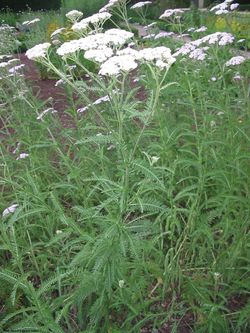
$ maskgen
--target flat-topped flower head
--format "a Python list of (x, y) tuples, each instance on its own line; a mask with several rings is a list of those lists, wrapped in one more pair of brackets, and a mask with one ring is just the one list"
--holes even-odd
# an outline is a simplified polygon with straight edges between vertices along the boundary
[(42, 43), (44, 44), (39, 44), (28, 50), (27, 49), (26, 55), (29, 59), (34, 60), (42, 60), (40, 59), (45, 58), (48, 50), (51, 45), (50, 43)]
[(173, 64), (176, 60), (171, 53), (171, 51), (169, 48), (162, 46), (158, 47), (152, 48), (146, 48), (139, 51), (139, 55), (138, 59), (143, 62), (149, 62), (161, 69), (168, 68)]
[(85, 22), (82, 19), (82, 21), (74, 23), (71, 28), (73, 31), (78, 32), (80, 33), (85, 32), (88, 30), (89, 26), (89, 24)]
[(168, 9), (158, 18), (163, 19), (165, 19), (170, 17), (173, 16), (178, 16), (184, 13), (185, 12), (181, 9)]
[(152, 4), (152, 1), (142, 1), (144, 2), (139, 2), (130, 7), (130, 9), (134, 9), (134, 10), (143, 8), (144, 7)]
[(220, 15), (229, 13), (229, 12), (234, 10), (238, 8), (239, 4), (237, 3), (232, 4), (233, 0), (225, 0), (225, 1), (217, 5), (213, 6), (210, 10), (210, 11), (215, 13), (216, 15)]
[(109, 0), (108, 4), (103, 7), (99, 10), (99, 13), (106, 12), (110, 11), (111, 10), (115, 7), (121, 5), (119, 4), (123, 2), (126, 0)]
[(225, 63), (225, 66), (229, 67), (230, 66), (236, 66), (241, 64), (247, 60), (242, 56), (236, 56), (234, 57), (233, 57)]
[(129, 55), (119, 55), (121, 56), (116, 56), (112, 57), (102, 64), (99, 73), (100, 75), (109, 76), (116, 76), (122, 73), (123, 72), (128, 72), (137, 68), (138, 65), (133, 56)]
[(112, 48), (108, 47), (105, 47), (101, 49), (91, 49), (86, 51), (84, 55), (85, 58), (91, 60), (96, 61), (94, 62), (102, 63), (106, 61), (109, 58), (113, 56), (113, 52)]
[(75, 10), (73, 10), (69, 12), (65, 15), (71, 22), (75, 22), (78, 21), (81, 17), (82, 19), (83, 13), (81, 11)]
[(101, 12), (103, 13), (97, 13), (90, 16), (81, 20), (80, 22), (76, 23), (72, 26), (72, 29), (75, 30), (85, 29), (85, 27), (91, 24), (95, 26), (98, 25), (102, 25), (106, 21), (112, 16), (110, 13), (106, 12)]
[(66, 28), (61, 28), (57, 29), (52, 33), (50, 37), (52, 38), (62, 33), (65, 29)]

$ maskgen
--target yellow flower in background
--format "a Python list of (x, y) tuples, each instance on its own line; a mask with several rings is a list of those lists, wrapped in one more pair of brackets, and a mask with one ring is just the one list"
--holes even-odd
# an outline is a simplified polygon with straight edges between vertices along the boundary
[(52, 22), (48, 24), (47, 29), (47, 35), (50, 40), (50, 38), (51, 34), (56, 30), (60, 28), (60, 27), (57, 22)]
[(225, 30), (227, 26), (227, 23), (224, 17), (218, 17), (215, 22), (215, 27), (218, 31)]

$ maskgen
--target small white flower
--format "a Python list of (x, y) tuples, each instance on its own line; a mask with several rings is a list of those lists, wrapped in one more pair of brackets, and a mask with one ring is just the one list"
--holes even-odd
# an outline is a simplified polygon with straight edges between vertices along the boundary
[(118, 284), (120, 288), (123, 288), (125, 284), (125, 281), (123, 280), (119, 280)]
[(18, 204), (14, 204), (4, 210), (2, 214), (3, 217), (11, 213), (14, 213), (16, 209), (17, 209), (19, 205)]
[(216, 123), (213, 119), (210, 123), (211, 128), (212, 128), (216, 127)]
[(56, 234), (58, 235), (63, 233), (63, 231), (61, 230), (56, 230)]
[(161, 157), (153, 156), (151, 158), (151, 165), (153, 165), (158, 162), (158, 161), (160, 158)]
[(217, 79), (214, 75), (213, 78), (212, 76), (210, 80), (214, 82), (218, 80)]
[(27, 153), (22, 153), (15, 159), (17, 160), (24, 159), (28, 157), (30, 155)]

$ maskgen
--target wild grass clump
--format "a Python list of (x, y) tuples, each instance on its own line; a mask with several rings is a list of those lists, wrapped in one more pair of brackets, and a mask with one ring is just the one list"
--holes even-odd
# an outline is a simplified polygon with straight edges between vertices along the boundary
[[(118, 29), (116, 39), (109, 46), (119, 59), (109, 58), (108, 63), (99, 61), (108, 50), (103, 44), (108, 34), (103, 32), (103, 20), (97, 24), (95, 16), (87, 29), (79, 32), (82, 41), (75, 53), (64, 42), (58, 45), (44, 44), (26, 54), (40, 63), (57, 76), (69, 97), (64, 113), (71, 119), (69, 123), (62, 122), (62, 114), (33, 94), (31, 82), (26, 82), (19, 69), (7, 62), (0, 68), (1, 140), (0, 152), (2, 169), (1, 182), (0, 264), (1, 329), (5, 332), (95, 333), (162, 332), (179, 332), (184, 329), (197, 333), (213, 332), (248, 333), (250, 328), (249, 287), (249, 203), (250, 175), (249, 152), (250, 138), (249, 59), (238, 65), (225, 65), (234, 53), (229, 35), (225, 46), (219, 45), (220, 38), (208, 48), (202, 43), (198, 60), (176, 49), (176, 42), (169, 38), (143, 40)], [(93, 62), (93, 71), (85, 67), (80, 57), (87, 57), (84, 39), (96, 37), (103, 53), (88, 53), (88, 60)], [(133, 41), (134, 54), (126, 58), (119, 58), (117, 49), (129, 52), (126, 46)], [(53, 54), (60, 66), (50, 60)], [(91, 76), (87, 81), (82, 72)], [(185, 44), (185, 50), (192, 47)]]

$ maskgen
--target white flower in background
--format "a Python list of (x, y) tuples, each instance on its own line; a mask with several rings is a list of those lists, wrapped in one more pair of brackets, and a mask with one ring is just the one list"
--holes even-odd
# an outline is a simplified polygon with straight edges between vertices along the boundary
[(104, 47), (106, 48), (98, 49), (91, 49), (86, 51), (84, 55), (85, 58), (91, 60), (95, 61), (96, 62), (101, 63), (105, 61), (109, 58), (113, 56), (113, 50), (109, 47)]
[(19, 205), (18, 204), (14, 204), (4, 210), (2, 214), (3, 217), (11, 213), (14, 213), (16, 209), (17, 209)]
[(210, 34), (203, 37), (192, 42), (191, 43), (192, 45), (199, 46), (202, 44), (207, 43), (211, 45), (216, 44), (216, 43), (221, 46), (226, 46), (224, 45), (232, 44), (234, 41), (234, 37), (231, 33), (223, 32), (217, 32)]
[(237, 56), (233, 57), (225, 63), (225, 66), (234, 66), (242, 64), (244, 62), (245, 62), (246, 59), (242, 56)]
[(80, 31), (78, 32), (84, 31), (88, 28), (90, 24), (95, 25), (93, 26), (99, 25), (103, 25), (105, 21), (106, 21), (112, 16), (111, 14), (107, 12), (102, 12), (104, 13), (97, 13), (90, 16), (81, 20), (80, 22), (76, 23), (72, 26), (72, 29), (75, 31)]
[(225, 1), (215, 6), (210, 9), (210, 12), (215, 12), (216, 15), (226, 14), (238, 8), (239, 4), (238, 3), (230, 4), (234, 1), (232, 0), (225, 0)]
[(145, 30), (149, 30), (149, 29), (154, 27), (157, 26), (157, 22), (153, 22), (151, 23), (146, 26), (145, 25)]
[(120, 56), (116, 56), (112, 57), (102, 64), (99, 73), (101, 75), (107, 75), (109, 76), (118, 75), (122, 72), (128, 72), (136, 68), (137, 68), (138, 64), (136, 62), (134, 57), (130, 55), (122, 55)]
[(130, 7), (130, 9), (140, 9), (148, 5), (151, 5), (152, 3), (152, 1), (145, 1), (143, 2), (139, 2)]
[(25, 65), (23, 64), (19, 65), (13, 67), (9, 69), (9, 73), (15, 74), (19, 74), (19, 71), (25, 67)]
[(20, 63), (20, 59), (15, 58), (10, 60), (9, 59), (8, 64), (11, 65), (15, 64), (15, 65), (19, 63)]
[(59, 34), (60, 34), (66, 29), (64, 28), (61, 28), (57, 29), (52, 33), (50, 37), (52, 38), (58, 35)]
[(199, 32), (197, 33), (201, 32), (205, 32), (207, 29), (207, 27), (205, 26), (201, 26), (201, 27), (195, 30), (193, 31), (195, 32)]
[(213, 82), (216, 82), (217, 80), (217, 78), (213, 76), (213, 78), (212, 76), (210, 80)]
[(245, 41), (245, 39), (241, 39), (237, 41), (237, 43), (241, 43)]
[(76, 10), (73, 10), (69, 12), (65, 15), (70, 21), (75, 22), (79, 20), (83, 15), (84, 14), (80, 11)]
[(17, 160), (24, 159), (28, 157), (30, 155), (27, 153), (22, 153), (15, 159)]
[(143, 37), (144, 41), (146, 39), (154, 39), (156, 35), (157, 34), (150, 34)]
[(51, 45), (50, 43), (42, 43), (44, 44), (39, 44), (28, 50), (27, 49), (26, 55), (29, 59), (34, 60), (38, 60), (42, 58), (45, 58), (46, 55), (48, 50)]
[(32, 20), (27, 23), (27, 25), (32, 25), (41, 21), (40, 20), (39, 18), (36, 18)]
[(184, 13), (185, 12), (181, 9), (168, 9), (158, 18), (162, 19), (169, 18), (169, 17), (178, 15), (179, 17), (179, 15)]
[(61, 41), (57, 39), (55, 39), (51, 41), (52, 45), (57, 46), (61, 44)]
[[(89, 104), (86, 106), (82, 108), (79, 108), (77, 111), (77, 113), (82, 113), (86, 111), (93, 105), (98, 105), (102, 103), (110, 101), (110, 99), (109, 95), (108, 95), (101, 97), (96, 100), (91, 104)], [(113, 93), (118, 91), (114, 90), (113, 89)]]
[(114, 7), (118, 5), (123, 1), (120, 0), (110, 0), (107, 5), (106, 5), (99, 10), (99, 13), (106, 12), (113, 8)]
[(45, 110), (38, 115), (36, 119), (38, 120), (42, 120), (42, 118), (48, 113), (49, 113), (53, 114), (58, 112), (56, 110), (52, 108), (49, 108)]
[(161, 32), (155, 35), (155, 40), (162, 38), (168, 37), (174, 35), (174, 32)]

